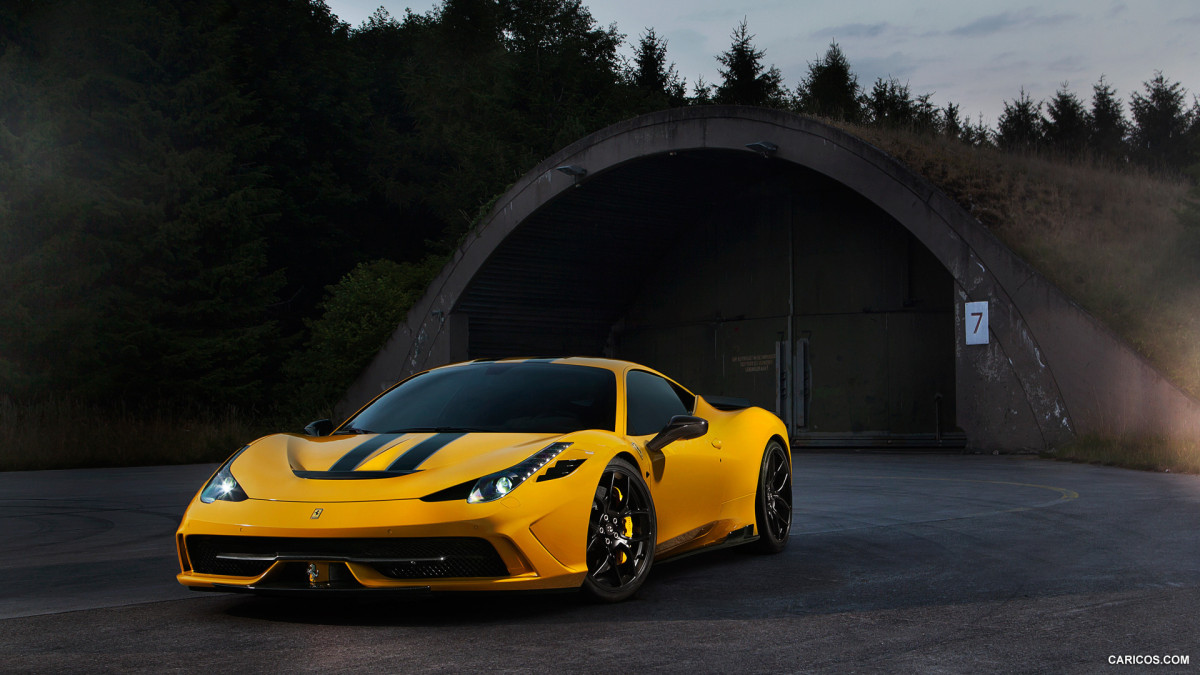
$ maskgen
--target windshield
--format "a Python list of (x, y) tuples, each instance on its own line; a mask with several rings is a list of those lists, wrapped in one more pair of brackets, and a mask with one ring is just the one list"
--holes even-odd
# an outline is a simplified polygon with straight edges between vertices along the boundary
[(584, 366), (538, 362), (488, 362), (429, 371), (407, 380), (381, 397), (346, 423), (341, 429), (361, 433), (399, 433), (421, 431), (471, 431), (521, 433), (565, 433), (586, 429), (615, 430), (616, 376), (609, 370)]

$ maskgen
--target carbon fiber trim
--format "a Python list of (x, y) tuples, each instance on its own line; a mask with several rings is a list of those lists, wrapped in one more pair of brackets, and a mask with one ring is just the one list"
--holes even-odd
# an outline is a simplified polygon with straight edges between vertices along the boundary
[(300, 478), (328, 480), (348, 480), (371, 479), (393, 478), (418, 472), (414, 470), (410, 471), (311, 471), (293, 470), (294, 475)]
[(276, 597), (365, 597), (375, 597), (383, 594), (417, 596), (423, 596), (431, 593), (431, 587), (425, 586), (394, 588), (314, 588), (297, 585), (284, 585), (266, 584), (243, 586), (224, 584), (215, 584), (211, 587), (188, 587), (194, 591), (221, 592), (242, 593)]
[(185, 538), (185, 545), (195, 573), (242, 577), (258, 577), (278, 561), (338, 561), (369, 565), (383, 575), (397, 579), (503, 577), (508, 576), (507, 566), (486, 539), (463, 537), (389, 538), (311, 538), (190, 535)]
[(574, 472), (586, 460), (581, 459), (577, 460), (560, 460), (546, 470), (544, 474), (537, 477), (536, 482), (546, 481), (564, 477)]

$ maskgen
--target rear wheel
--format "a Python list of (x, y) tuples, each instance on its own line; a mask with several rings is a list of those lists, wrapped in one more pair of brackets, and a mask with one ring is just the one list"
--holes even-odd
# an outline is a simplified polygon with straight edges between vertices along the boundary
[(644, 581), (651, 567), (656, 541), (656, 520), (652, 498), (639, 470), (626, 461), (618, 458), (608, 464), (596, 489), (588, 524), (586, 557), (588, 569), (582, 588), (593, 598), (605, 602), (617, 602), (632, 596)]
[(776, 441), (771, 441), (765, 449), (761, 465), (756, 498), (756, 527), (759, 539), (754, 542), (755, 550), (765, 553), (778, 553), (784, 549), (789, 537), (792, 513), (792, 484), (791, 469), (788, 456), (782, 445)]

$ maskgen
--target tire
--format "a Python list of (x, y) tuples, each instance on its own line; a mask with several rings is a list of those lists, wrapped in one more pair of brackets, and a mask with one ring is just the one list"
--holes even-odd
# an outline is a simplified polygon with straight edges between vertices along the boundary
[(791, 468), (788, 456), (782, 445), (776, 441), (771, 441), (766, 447), (761, 464), (755, 503), (756, 528), (759, 538), (752, 544), (753, 550), (763, 553), (778, 553), (784, 550), (789, 538), (793, 504)]
[(596, 489), (588, 524), (586, 550), (588, 569), (582, 588), (591, 599), (601, 602), (619, 602), (632, 596), (644, 582), (652, 565), (656, 540), (656, 516), (650, 492), (638, 469), (623, 459), (615, 458), (607, 465)]

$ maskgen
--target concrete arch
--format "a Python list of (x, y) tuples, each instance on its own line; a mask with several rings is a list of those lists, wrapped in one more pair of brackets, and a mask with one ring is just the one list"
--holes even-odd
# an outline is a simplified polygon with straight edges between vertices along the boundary
[[(955, 296), (955, 376), (958, 423), (974, 447), (1004, 450), (1035, 450), (1055, 447), (1080, 433), (1199, 435), (1200, 405), (1169, 383), (1119, 339), (1016, 256), (972, 216), (926, 181), (880, 150), (846, 132), (805, 117), (774, 110), (729, 106), (665, 110), (618, 123), (571, 144), (524, 176), (498, 202), (489, 217), (468, 236), (383, 349), (346, 394), (338, 412), (350, 411), (402, 376), (468, 356), (465, 318), (455, 315), (477, 276), (536, 213), (600, 177), (650, 160), (685, 153), (704, 153), (707, 158), (764, 156), (764, 162), (799, 166), (828, 178), (856, 193), (899, 223), (931, 253), (952, 276)], [(985, 345), (964, 345), (964, 302), (988, 301), (990, 310), (990, 342)], [(778, 148), (767, 153), (747, 145), (764, 140)], [(581, 167), (587, 174), (575, 176), (557, 169), (566, 166)]]

